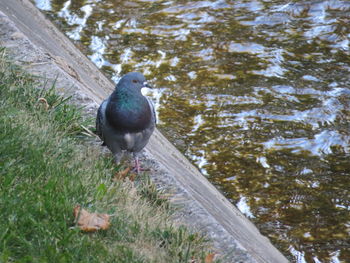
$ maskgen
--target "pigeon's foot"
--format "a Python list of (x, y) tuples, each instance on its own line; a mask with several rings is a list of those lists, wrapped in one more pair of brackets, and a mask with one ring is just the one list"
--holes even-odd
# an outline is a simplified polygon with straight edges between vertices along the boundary
[(140, 166), (140, 162), (138, 158), (138, 157), (133, 158), (135, 159), (135, 165), (133, 170), (136, 171), (137, 174), (140, 174), (141, 171), (149, 171), (149, 169), (145, 169)]
[(138, 175), (141, 171), (140, 163), (138, 157), (136, 157), (135, 160), (135, 168)]

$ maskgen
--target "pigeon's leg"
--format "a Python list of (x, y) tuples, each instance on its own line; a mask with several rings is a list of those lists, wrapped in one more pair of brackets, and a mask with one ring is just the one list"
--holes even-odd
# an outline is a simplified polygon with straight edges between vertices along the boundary
[(135, 153), (134, 151), (133, 156), (135, 161), (135, 165), (134, 170), (136, 170), (137, 174), (138, 174), (142, 171), (148, 170), (146, 169), (141, 168), (140, 162), (138, 156), (139, 153)]
[(135, 163), (135, 167), (137, 174), (139, 174), (141, 170), (140, 163), (137, 155), (134, 155)]
[(120, 162), (123, 156), (123, 152), (121, 151), (122, 152), (118, 152), (114, 154), (115, 159), (115, 163), (118, 164), (120, 164)]

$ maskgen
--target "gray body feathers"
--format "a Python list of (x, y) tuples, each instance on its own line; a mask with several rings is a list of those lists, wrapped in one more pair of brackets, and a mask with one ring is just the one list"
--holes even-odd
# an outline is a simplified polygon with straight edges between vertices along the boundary
[[(134, 153), (134, 158), (146, 145), (155, 128), (156, 122), (156, 117), (153, 104), (147, 97), (143, 97), (149, 103), (146, 103), (147, 111), (145, 109), (145, 114), (150, 114), (147, 123), (143, 124), (142, 129), (132, 129), (126, 130), (122, 128), (123, 123), (127, 123), (132, 117), (133, 112), (131, 110), (121, 124), (122, 125), (116, 126), (111, 119), (119, 113), (119, 111), (107, 113), (107, 111), (114, 107), (118, 107), (118, 101), (114, 100), (116, 90), (110, 97), (103, 101), (98, 110), (96, 121), (96, 133), (115, 156), (117, 162), (119, 162), (124, 152)], [(140, 88), (135, 96), (141, 96)], [(119, 82), (116, 88), (118, 89)], [(125, 116), (124, 111), (122, 116)]]
[(124, 151), (135, 153), (139, 152), (145, 147), (148, 142), (150, 137), (155, 129), (156, 119), (154, 111), (153, 105), (148, 99), (152, 112), (152, 119), (148, 126), (141, 131), (137, 132), (123, 132), (119, 131), (110, 125), (106, 117), (106, 110), (108, 99), (104, 100), (98, 110), (96, 125), (96, 130), (98, 135), (104, 143), (109, 149), (113, 154), (118, 154)]

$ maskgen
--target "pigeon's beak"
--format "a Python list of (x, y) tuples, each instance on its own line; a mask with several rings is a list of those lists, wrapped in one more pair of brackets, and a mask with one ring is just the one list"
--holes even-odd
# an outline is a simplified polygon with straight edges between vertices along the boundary
[(152, 89), (152, 86), (147, 83), (147, 81), (145, 81), (145, 83), (144, 81), (141, 89), (141, 93), (145, 96), (150, 92), (150, 89)]
[(143, 83), (143, 88), (152, 88), (152, 86), (146, 81), (144, 82)]

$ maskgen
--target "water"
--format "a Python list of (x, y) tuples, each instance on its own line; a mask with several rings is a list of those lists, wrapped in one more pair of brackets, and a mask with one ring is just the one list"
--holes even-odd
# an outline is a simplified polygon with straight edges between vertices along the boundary
[(89, 0), (35, 0), (38, 7), (45, 11), (88, 57), (114, 81), (118, 81), (121, 75), (129, 71), (142, 71), (156, 88), (151, 93), (156, 104), (160, 128), (175, 145), (247, 216), (256, 224), (262, 233), (269, 237), (278, 248), (294, 262), (349, 262), (350, 256), (350, 48), (350, 1), (303, 1), (263, 0), (173, 1), (141, 0), (137, 1)]

